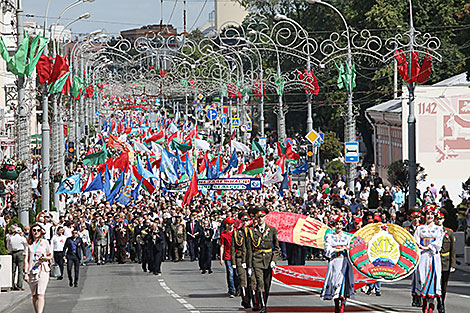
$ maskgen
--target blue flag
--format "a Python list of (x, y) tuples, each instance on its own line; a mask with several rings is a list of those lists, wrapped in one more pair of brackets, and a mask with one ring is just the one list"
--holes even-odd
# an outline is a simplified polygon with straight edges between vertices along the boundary
[(187, 156), (186, 159), (185, 167), (185, 171), (187, 175), (187, 176), (191, 178), (193, 176), (194, 170), (194, 169), (189, 159), (189, 156)]
[(282, 180), (279, 192), (280, 197), (284, 197), (284, 193), (283, 190), (288, 189), (289, 189), (289, 180), (288, 173), (286, 170), (286, 173), (282, 174), (283, 178), (283, 180)]
[(109, 195), (106, 199), (106, 200), (110, 202), (111, 206), (114, 201), (124, 183), (124, 174), (125, 170), (123, 170), (114, 185)]
[(106, 198), (108, 198), (111, 190), (111, 185), (110, 178), (111, 180), (111, 175), (108, 168), (107, 164), (106, 163), (105, 172), (105, 177), (104, 184), (103, 188), (105, 193)]
[(175, 156), (177, 161), (176, 165), (178, 173), (179, 171), (180, 176), (184, 174), (185, 172), (185, 163), (183, 163), (179, 155), (179, 153), (177, 150)]
[(133, 201), (137, 201), (138, 196), (140, 187), (143, 181), (143, 177), (139, 182), (135, 189), (132, 192), (132, 198), (135, 200)]
[(220, 175), (220, 164), (219, 162), (220, 158), (217, 158), (216, 164), (213, 166), (212, 167), (212, 162), (209, 162), (210, 166), (207, 172), (207, 177), (210, 179), (217, 179)]
[(308, 169), (308, 162), (305, 162), (305, 163), (298, 167), (293, 170), (292, 170), (291, 174), (299, 174), (307, 171)]
[(175, 169), (174, 164), (171, 159), (171, 157), (177, 158), (165, 149), (164, 148), (161, 155), (161, 159), (160, 172), (165, 173), (170, 183), (175, 183), (178, 179), (178, 175), (176, 170)]
[(93, 180), (90, 184), (83, 192), (89, 192), (97, 190), (103, 190), (104, 188), (102, 177), (100, 172), (98, 174)]
[(132, 191), (131, 184), (131, 179), (132, 175), (129, 175), (129, 177), (125, 185), (121, 187), (121, 190), (119, 195), (116, 200), (116, 202), (118, 202), (124, 205), (126, 207), (131, 200)]
[(225, 169), (224, 168), (221, 174), (225, 174), (230, 168), (238, 168), (238, 160), (237, 156), (236, 149), (233, 149), (233, 151), (230, 159)]
[(81, 189), (81, 183), (80, 179), (81, 175), (80, 174), (76, 174), (76, 175), (71, 176), (64, 179), (59, 186), (56, 192), (56, 194), (64, 194), (62, 193), (69, 194), (73, 194), (80, 193)]
[(137, 168), (138, 172), (143, 178), (148, 179), (152, 178), (157, 179), (159, 178), (156, 176), (148, 170), (144, 168), (143, 167), (141, 162), (139, 158), (137, 160)]
[(149, 157), (148, 153), (146, 156), (147, 158), (147, 163), (148, 171), (152, 174), (154, 174), (153, 171), (151, 163)]

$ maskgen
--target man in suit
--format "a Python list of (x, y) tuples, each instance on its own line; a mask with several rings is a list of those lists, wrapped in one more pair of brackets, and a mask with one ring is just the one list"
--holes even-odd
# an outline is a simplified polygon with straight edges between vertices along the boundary
[(95, 248), (95, 256), (97, 265), (104, 264), (106, 256), (107, 250), (108, 244), (109, 246), (110, 240), (109, 227), (105, 223), (104, 219), (100, 218), (95, 226), (93, 237), (93, 240)]
[[(71, 288), (73, 284), (74, 287), (78, 287), (79, 273), (80, 258), (79, 249), (83, 250), (82, 251), (83, 258), (86, 259), (85, 251), (85, 247), (82, 240), (78, 235), (78, 230), (74, 229), (72, 232), (72, 236), (67, 239), (64, 246), (63, 252), (67, 260), (67, 272), (69, 281), (69, 285)], [(72, 263), (74, 267), (75, 277), (74, 281), (72, 277)]]
[(280, 248), (276, 229), (266, 224), (266, 220), (267, 210), (263, 208), (257, 208), (256, 211), (257, 226), (250, 229), (247, 242), (248, 258), (248, 274), (251, 275), (253, 270), (256, 280), (256, 284), (257, 294), (261, 308), (260, 313), (265, 313), (272, 279), (272, 270), (275, 266), (280, 254)]
[(448, 282), (449, 281), (450, 273), (455, 271), (456, 265), (456, 258), (455, 239), (454, 232), (450, 229), (443, 226), (444, 220), (447, 213), (443, 208), (438, 217), (437, 221), (437, 225), (442, 226), (444, 230), (444, 236), (442, 241), (442, 245), (440, 253), (441, 257), (441, 288), (442, 296), (437, 298), (437, 308), (439, 313), (445, 313), (445, 300)]
[(197, 214), (196, 212), (192, 212), (190, 216), (190, 220), (186, 223), (186, 227), (187, 241), (190, 258), (191, 262), (195, 261), (198, 256), (199, 249), (198, 245), (198, 241), (200, 236), (202, 233), (202, 229), (199, 222), (195, 219), (195, 218)]

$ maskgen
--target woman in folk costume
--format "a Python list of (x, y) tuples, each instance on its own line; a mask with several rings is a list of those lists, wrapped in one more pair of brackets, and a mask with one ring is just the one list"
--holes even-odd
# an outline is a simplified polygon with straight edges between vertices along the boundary
[(329, 300), (334, 299), (335, 303), (335, 313), (343, 313), (346, 299), (354, 297), (354, 284), (353, 269), (348, 257), (347, 253), (349, 246), (351, 235), (342, 231), (346, 223), (346, 218), (339, 216), (334, 219), (334, 233), (328, 234), (325, 238), (325, 252), (326, 256), (329, 260), (328, 268), (321, 294), (321, 300)]
[(433, 205), (427, 205), (423, 208), (422, 212), (425, 217), (425, 223), (417, 228), (414, 234), (414, 237), (419, 246), (421, 253), (420, 259), (415, 274), (416, 293), (423, 298), (423, 303), (422, 307), (424, 313), (432, 313), (434, 309), (434, 297), (441, 297), (441, 261), (439, 252), (441, 249), (444, 232), (442, 227), (435, 225), (435, 219), (439, 213), (439, 209)]

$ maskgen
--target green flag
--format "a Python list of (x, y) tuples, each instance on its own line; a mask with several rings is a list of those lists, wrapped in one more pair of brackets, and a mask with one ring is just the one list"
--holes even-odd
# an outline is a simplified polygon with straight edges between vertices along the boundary
[[(26, 76), (31, 76), (39, 60), (39, 59), (48, 43), (48, 38), (45, 38), (38, 35), (34, 38), (30, 48), (29, 64), (27, 65), (25, 73)], [(33, 46), (34, 43), (34, 48)]]
[(57, 80), (54, 84), (49, 86), (49, 94), (60, 93), (62, 90), (67, 80), (70, 75), (70, 72), (67, 72), (58, 79)]
[(276, 91), (279, 96), (282, 96), (284, 91), (285, 83), (285, 78), (284, 78), (281, 76), (275, 76), (275, 82), (274, 80), (276, 87)]
[(80, 76), (76, 75), (73, 79), (71, 94), (74, 98), (77, 98), (79, 96), (80, 92), (83, 87), (83, 84), (81, 79)]
[(261, 155), (265, 155), (265, 152), (263, 148), (259, 143), (258, 141), (254, 140), (252, 141), (252, 145), (251, 149), (252, 151), (256, 151), (260, 153)]
[(192, 147), (191, 145), (182, 144), (177, 141), (174, 138), (171, 143), (173, 149), (183, 151), (188, 151), (193, 148)]
[(18, 49), (13, 57), (8, 64), (8, 70), (14, 74), (20, 76), (24, 76), (26, 68), (27, 58), (28, 54), (29, 40), (27, 33), (26, 32), (25, 37), (19, 46)]
[(0, 53), (3, 59), (8, 63), (10, 62), (10, 56), (7, 49), (2, 37), (0, 37)]
[(103, 145), (102, 151), (100, 152), (95, 153), (87, 155), (83, 158), (83, 164), (86, 165), (97, 165), (103, 163), (105, 163), (110, 156), (111, 156), (109, 152), (107, 150), (106, 145)]
[(351, 82), (351, 86), (353, 90), (356, 86), (356, 81), (355, 83), (356, 77), (355, 64), (352, 64), (351, 68), (346, 65), (346, 70), (342, 63), (339, 67), (336, 63), (335, 65), (338, 71), (338, 75), (337, 84), (338, 88), (341, 89), (346, 88), (349, 92), (350, 90), (350, 86), (349, 82)]

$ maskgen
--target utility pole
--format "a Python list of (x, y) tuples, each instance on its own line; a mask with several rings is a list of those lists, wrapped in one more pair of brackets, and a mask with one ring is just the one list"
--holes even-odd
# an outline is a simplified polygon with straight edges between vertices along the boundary
[[(25, 101), (25, 81), (24, 77), (17, 75), (18, 106), (16, 116), (17, 121), (16, 125), (17, 153), (18, 161), (26, 163), (27, 168), (18, 176), (18, 189), (16, 193), (18, 204), (18, 214), (20, 221), (23, 225), (29, 225), (29, 210), (31, 207), (32, 202), (31, 189), (31, 160), (30, 141), (29, 118), (29, 112), (27, 103)], [(17, 20), (17, 45), (20, 45), (24, 38), (24, 29), (22, 4), (21, 0), (17, 0), (16, 16)]]

